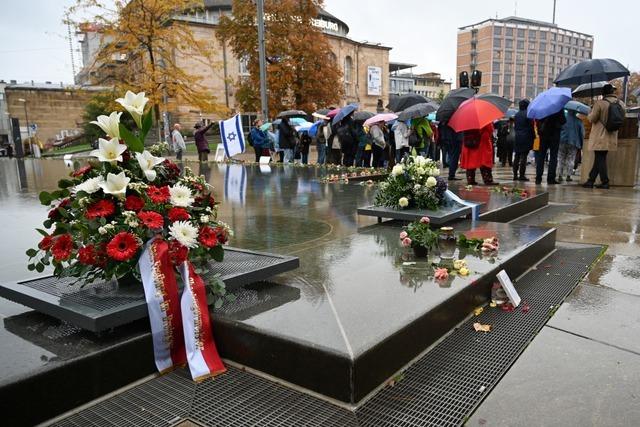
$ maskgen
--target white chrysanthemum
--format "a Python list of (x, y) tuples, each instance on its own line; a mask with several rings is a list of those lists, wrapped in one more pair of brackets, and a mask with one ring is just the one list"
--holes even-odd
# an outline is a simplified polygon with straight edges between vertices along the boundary
[(401, 197), (398, 202), (399, 206), (403, 208), (408, 206), (409, 203), (407, 198), (405, 197)]
[(170, 194), (170, 201), (174, 206), (183, 207), (188, 207), (192, 205), (194, 201), (191, 190), (189, 188), (178, 183), (173, 186), (169, 188)]
[(402, 174), (403, 172), (404, 174), (404, 168), (402, 164), (396, 164), (393, 168), (391, 173), (394, 177)]
[(426, 183), (427, 187), (429, 187), (431, 188), (436, 186), (437, 185), (437, 181), (435, 177), (431, 176), (428, 179), (427, 177)]
[(79, 184), (74, 187), (73, 192), (75, 193), (83, 191), (89, 194), (95, 193), (97, 191), (101, 188), (101, 184), (104, 183), (104, 178), (101, 176), (97, 176), (99, 177), (90, 178)]
[(427, 163), (427, 159), (424, 157), (420, 155), (419, 155), (415, 157), (415, 163), (419, 166), (421, 166)]
[(175, 221), (169, 228), (169, 234), (181, 244), (186, 247), (190, 248), (194, 248), (198, 245), (197, 240), (198, 233), (198, 229), (191, 224), (190, 222), (186, 221)]
[(414, 187), (414, 191), (418, 191), (421, 187), (421, 185), (419, 184), (415, 184)]

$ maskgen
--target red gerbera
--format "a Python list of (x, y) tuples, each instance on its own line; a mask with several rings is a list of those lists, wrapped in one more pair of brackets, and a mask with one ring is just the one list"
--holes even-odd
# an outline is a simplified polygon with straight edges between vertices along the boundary
[(133, 211), (140, 211), (144, 206), (144, 200), (141, 198), (137, 196), (133, 195), (130, 195), (126, 197), (124, 207), (125, 205), (125, 209)]
[(80, 263), (87, 265), (92, 265), (96, 264), (96, 253), (94, 245), (88, 245), (83, 247), (78, 250), (78, 258)]
[(62, 261), (68, 259), (71, 255), (73, 247), (73, 240), (69, 234), (63, 234), (56, 237), (54, 242), (51, 248), (52, 255), (56, 261)]
[(111, 215), (115, 212), (115, 204), (110, 200), (102, 199), (90, 205), (87, 209), (85, 216), (89, 219), (93, 219), (101, 217), (107, 217)]
[(140, 245), (134, 235), (128, 232), (120, 232), (114, 236), (112, 240), (106, 246), (107, 253), (109, 257), (118, 261), (125, 261), (133, 257), (136, 253)]
[(159, 187), (153, 186), (149, 186), (147, 190), (147, 194), (153, 203), (165, 203), (170, 199), (170, 194), (168, 186)]
[(79, 169), (73, 172), (72, 172), (71, 176), (76, 177), (80, 177), (92, 169), (92, 166), (90, 165), (85, 165), (87, 166), (82, 167)]
[(52, 246), (54, 242), (53, 236), (45, 236), (40, 242), (38, 245), (39, 248), (46, 251), (50, 249), (51, 249)]
[(156, 212), (152, 211), (142, 211), (138, 213), (138, 217), (147, 228), (152, 229), (158, 229), (163, 227), (164, 223), (164, 219), (162, 215)]
[(217, 239), (220, 243), (225, 244), (227, 243), (228, 239), (228, 235), (227, 230), (223, 227), (219, 226), (215, 228), (216, 236), (217, 234)]
[(168, 210), (167, 214), (168, 218), (173, 222), (183, 220), (189, 220), (190, 216), (187, 210), (183, 208), (178, 207), (174, 207)]
[(169, 252), (172, 259), (175, 265), (182, 264), (187, 258), (188, 252), (188, 248), (181, 244), (175, 240), (171, 240), (169, 243)]
[(210, 248), (218, 245), (218, 240), (217, 235), (215, 230), (208, 226), (203, 226), (200, 230), (199, 237), (199, 241), (205, 246)]

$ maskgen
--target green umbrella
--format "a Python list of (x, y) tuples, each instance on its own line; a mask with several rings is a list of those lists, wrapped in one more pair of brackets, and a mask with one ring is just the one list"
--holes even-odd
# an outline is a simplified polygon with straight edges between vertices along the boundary
[(272, 125), (271, 121), (266, 123), (265, 123), (259, 128), (263, 131), (266, 131), (270, 129)]

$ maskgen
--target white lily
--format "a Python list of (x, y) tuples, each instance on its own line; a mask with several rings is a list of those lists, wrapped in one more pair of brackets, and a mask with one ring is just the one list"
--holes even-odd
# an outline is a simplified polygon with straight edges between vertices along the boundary
[(103, 115), (98, 116), (97, 121), (93, 121), (89, 122), (98, 126), (106, 133), (106, 135), (117, 140), (120, 139), (120, 132), (119, 128), (120, 118), (123, 112), (112, 112), (109, 116)]
[(164, 162), (165, 158), (153, 156), (150, 152), (145, 150), (141, 153), (136, 153), (135, 155), (138, 162), (148, 181), (154, 181), (157, 175), (156, 170), (155, 172), (154, 167), (163, 162)]
[(105, 194), (112, 194), (118, 197), (124, 197), (126, 192), (127, 186), (131, 178), (126, 177), (124, 170), (118, 174), (108, 173), (106, 181), (100, 184), (101, 188)]
[(110, 162), (123, 161), (122, 153), (127, 149), (127, 145), (120, 144), (118, 139), (114, 138), (110, 140), (99, 138), (99, 149), (91, 151), (90, 155), (97, 157), (100, 161), (105, 162)]
[(124, 98), (119, 98), (115, 100), (120, 104), (131, 114), (139, 128), (142, 128), (141, 122), (141, 118), (144, 113), (145, 106), (149, 99), (145, 97), (145, 92), (141, 92), (136, 94), (128, 90), (125, 94)]

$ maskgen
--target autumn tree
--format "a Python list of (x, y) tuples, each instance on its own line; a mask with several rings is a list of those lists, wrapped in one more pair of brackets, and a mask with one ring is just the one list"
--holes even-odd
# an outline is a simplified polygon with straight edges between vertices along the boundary
[[(632, 92), (636, 89), (640, 88), (640, 72), (631, 72), (631, 73), (628, 79), (628, 100), (630, 105), (634, 100), (636, 104), (640, 104), (640, 98), (632, 96)], [(613, 85), (617, 88), (617, 92), (616, 92), (619, 97), (622, 97), (624, 93), (622, 87), (624, 80), (621, 78), (613, 81)]]
[(187, 56), (191, 61), (198, 61), (213, 70), (216, 66), (212, 59), (213, 41), (197, 39), (188, 23), (176, 17), (203, 7), (203, 0), (112, 0), (105, 2), (98, 0), (77, 0), (75, 5), (67, 10), (67, 21), (80, 27), (88, 21), (101, 32), (101, 46), (88, 68), (95, 73), (94, 84), (113, 85), (121, 95), (127, 90), (144, 91), (154, 105), (156, 122), (159, 120), (159, 106), (167, 95), (169, 103), (179, 102), (190, 105), (206, 113), (225, 113), (227, 108), (216, 102), (212, 93), (200, 82), (201, 76), (193, 73), (178, 62)]
[[(267, 71), (267, 79), (269, 111), (273, 113), (288, 109), (300, 109), (308, 111), (338, 103), (342, 96), (341, 73), (326, 37), (319, 29), (312, 24), (323, 4), (322, 0), (265, 0), (265, 49), (268, 60)], [(221, 18), (217, 36), (223, 43), (227, 42), (237, 57), (246, 59), (248, 63), (249, 77), (234, 82), (236, 87), (236, 98), (244, 111), (260, 111), (258, 39), (255, 1), (233, 0), (232, 15)]]

